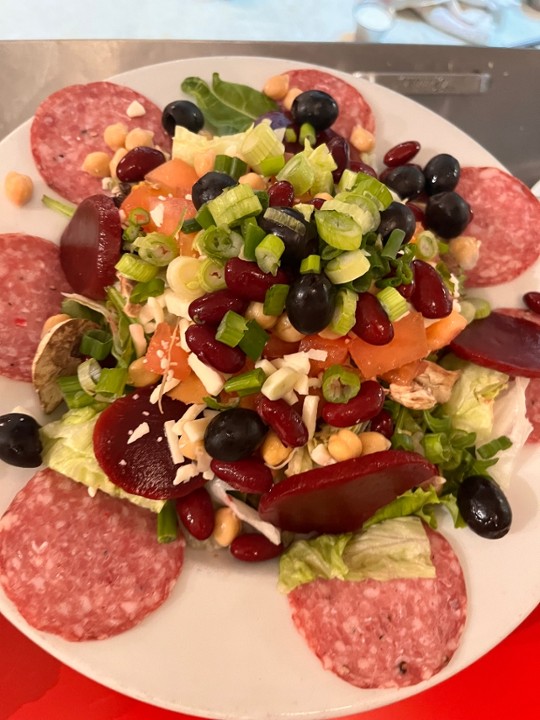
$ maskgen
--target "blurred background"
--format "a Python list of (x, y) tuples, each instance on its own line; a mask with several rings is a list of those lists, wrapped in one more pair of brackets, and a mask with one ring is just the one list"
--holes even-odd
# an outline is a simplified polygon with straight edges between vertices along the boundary
[(344, 41), (443, 45), (472, 45), (494, 47), (540, 47), (540, 0), (227, 0), (139, 0), (135, 3), (131, 0), (69, 0), (1, 0), (2, 22), (0, 26), (0, 40), (37, 39), (150, 39), (284, 41)]

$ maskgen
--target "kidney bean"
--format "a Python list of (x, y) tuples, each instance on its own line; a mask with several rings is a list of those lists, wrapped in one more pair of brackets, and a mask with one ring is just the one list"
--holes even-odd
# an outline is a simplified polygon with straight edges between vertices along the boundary
[(237, 559), (246, 562), (259, 562), (269, 560), (277, 557), (282, 553), (284, 548), (282, 544), (276, 545), (263, 535), (252, 533), (248, 533), (237, 536), (230, 545), (230, 553)]
[(310, 201), (311, 203), (315, 208), (315, 209), (320, 210), (325, 202), (326, 202), (326, 199), (321, 197), (315, 197)]
[(523, 299), (526, 306), (533, 312), (540, 315), (540, 292), (531, 291), (524, 294)]
[(355, 160), (351, 160), (349, 166), (350, 170), (357, 172), (361, 172), (370, 175), (375, 178), (377, 178), (377, 173), (374, 168), (367, 164), (361, 160), (357, 159)]
[(337, 134), (327, 142), (327, 147), (333, 158), (337, 166), (336, 170), (331, 173), (336, 184), (340, 179), (345, 169), (349, 168), (350, 158), (350, 146), (346, 139)]
[(384, 345), (390, 342), (394, 336), (394, 328), (386, 312), (376, 296), (368, 292), (359, 293), (356, 309), (356, 321), (354, 327), (352, 328), (353, 332), (366, 342), (373, 345)]
[(246, 458), (233, 462), (229, 462), (213, 459), (210, 466), (215, 475), (229, 484), (235, 491), (260, 494), (268, 491), (273, 486), (273, 477), (271, 471), (262, 460), (255, 458)]
[(244, 366), (246, 357), (242, 350), (236, 347), (230, 347), (216, 339), (213, 330), (207, 326), (203, 325), (192, 325), (187, 329), (185, 334), (186, 342), (190, 349), (202, 362), (223, 373), (235, 373), (240, 371)]
[(394, 431), (394, 423), (390, 414), (387, 410), (383, 409), (371, 420), (370, 427), (370, 431), (377, 432), (385, 436), (386, 438), (391, 439)]
[(275, 284), (289, 284), (289, 279), (287, 274), (279, 268), (275, 276), (264, 272), (260, 269), (256, 263), (243, 260), (236, 258), (231, 258), (227, 263), (225, 267), (225, 281), (229, 290), (239, 297), (247, 299), (251, 301), (264, 302), (265, 296), (268, 289)]
[(291, 183), (285, 180), (276, 182), (268, 188), (269, 205), (273, 207), (292, 207), (294, 200), (294, 188)]
[(215, 292), (208, 293), (194, 300), (189, 306), (188, 313), (192, 320), (200, 325), (211, 325), (218, 326), (227, 311), (233, 311), (241, 315), (245, 312), (249, 303), (246, 299), (237, 297), (227, 289), (223, 289)]
[(200, 487), (184, 497), (176, 500), (176, 506), (179, 517), (185, 527), (192, 536), (199, 540), (205, 540), (209, 538), (213, 531), (214, 527), (214, 512), (212, 502), (209, 494), (204, 487)]
[(283, 399), (275, 400), (270, 400), (263, 395), (261, 395), (257, 403), (257, 410), (262, 420), (270, 426), (278, 436), (282, 443), (290, 447), (300, 447), (306, 444), (308, 440), (308, 432), (300, 414), (295, 408), (291, 406)]
[(123, 158), (119, 161), (116, 171), (117, 178), (122, 182), (139, 182), (143, 180), (146, 174), (165, 162), (165, 156), (161, 151), (156, 148), (140, 146), (129, 150)]
[(412, 263), (414, 274), (414, 287), (410, 300), (415, 309), (420, 312), (423, 316), (430, 319), (434, 319), (446, 317), (452, 312), (453, 304), (453, 300), (451, 295), (442, 278), (432, 265), (416, 258)]
[(388, 167), (396, 167), (408, 163), (416, 156), (420, 149), (420, 144), (416, 141), (405, 141), (398, 144), (386, 152), (383, 159), (384, 164)]
[(423, 224), (425, 219), (425, 215), (424, 211), (421, 207), (414, 203), (409, 202), (405, 204), (410, 208), (413, 213), (415, 217), (416, 221)]
[(384, 398), (384, 392), (382, 386), (374, 380), (369, 380), (362, 383), (359, 393), (355, 397), (344, 404), (338, 403), (326, 403), (322, 408), (321, 414), (324, 421), (335, 427), (349, 427), (356, 424), (370, 420), (378, 415), (383, 408)]

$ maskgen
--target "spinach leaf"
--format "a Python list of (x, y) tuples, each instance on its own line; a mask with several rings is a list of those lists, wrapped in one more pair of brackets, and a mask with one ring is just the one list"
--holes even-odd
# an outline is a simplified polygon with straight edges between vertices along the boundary
[(224, 104), (245, 114), (253, 120), (266, 113), (277, 109), (277, 104), (272, 100), (262, 93), (248, 86), (240, 84), (232, 83), (221, 80), (218, 73), (214, 73), (212, 80), (212, 89), (214, 93)]
[(212, 89), (203, 79), (196, 77), (189, 77), (184, 80), (181, 87), (186, 94), (194, 96), (208, 123), (221, 135), (236, 133), (245, 131), (258, 116), (277, 108), (276, 104), (263, 94), (247, 86), (226, 82), (221, 80), (218, 73), (214, 73)]

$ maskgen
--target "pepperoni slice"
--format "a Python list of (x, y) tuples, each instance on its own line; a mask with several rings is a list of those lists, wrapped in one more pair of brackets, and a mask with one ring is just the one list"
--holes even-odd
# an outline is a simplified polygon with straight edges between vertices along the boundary
[[(174, 464), (164, 426), (166, 421), (180, 419), (188, 407), (184, 404), (165, 395), (161, 398), (161, 408), (149, 400), (153, 388), (145, 388), (117, 400), (104, 410), (96, 423), (93, 440), (95, 455), (102, 469), (113, 483), (130, 493), (152, 499), (165, 499), (182, 497), (206, 482), (200, 474), (187, 481), (177, 485), (173, 484), (178, 468), (190, 460)], [(139, 437), (135, 441), (128, 442), (134, 432)]]
[(183, 562), (184, 542), (182, 538), (167, 544), (158, 543), (156, 533), (156, 515), (150, 511), (99, 492), (92, 498), (85, 487), (50, 469), (37, 473), (17, 495), (0, 521), (0, 582), (6, 594), (29, 624), (38, 629), (58, 635), (68, 640), (77, 641), (107, 638), (133, 627), (167, 599), (179, 575)]
[(450, 348), (458, 356), (482, 366), (497, 370), (510, 375), (534, 378), (540, 378), (540, 325), (522, 317), (514, 317), (493, 311), (487, 318), (473, 321), (450, 343)]
[[(111, 124), (122, 123), (130, 130), (138, 127), (153, 131), (155, 145), (166, 151), (170, 151), (170, 140), (163, 130), (161, 124), (161, 110), (147, 98), (127, 87), (108, 82), (95, 82), (83, 85), (72, 85), (55, 92), (43, 101), (37, 110), (31, 128), (31, 150), (38, 169), (47, 184), (65, 198), (76, 203), (88, 196), (102, 192), (101, 180), (82, 170), (83, 161), (89, 153), (97, 151), (105, 152), (112, 158), (113, 152), (104, 142), (103, 135), (105, 128)], [(131, 119), (126, 113), (133, 101), (139, 102), (145, 110), (144, 114)]]
[(475, 268), (468, 272), (466, 283), (468, 287), (483, 287), (507, 282), (517, 277), (534, 264), (540, 256), (540, 202), (524, 184), (516, 178), (497, 168), (485, 167), (463, 167), (456, 190), (469, 204), (473, 211), (473, 218), (464, 233), (481, 241), (479, 261)]
[(307, 69), (290, 70), (285, 73), (289, 78), (289, 87), (299, 89), (303, 91), (314, 90), (321, 90), (331, 95), (338, 104), (339, 112), (338, 118), (332, 126), (332, 130), (348, 139), (356, 125), (360, 125), (371, 133), (375, 133), (375, 118), (370, 106), (360, 92), (344, 80), (324, 71)]
[(39, 342), (43, 324), (49, 316), (59, 313), (62, 299), (62, 292), (72, 291), (60, 266), (58, 247), (51, 242), (39, 237), (22, 234), (2, 234), (0, 238), (0, 283), (2, 287), (0, 298), (0, 374), (12, 379), (30, 382), (32, 378), (32, 361)]
[(318, 468), (285, 478), (260, 498), (259, 511), (262, 519), (270, 522), (285, 530), (300, 532), (342, 533), (356, 530), (378, 509), (413, 487), (419, 485), (438, 474), (436, 467), (418, 454), (411, 452), (388, 450)]
[(361, 688), (385, 688), (411, 686), (429, 678), (447, 664), (458, 647), (467, 616), (467, 598), (463, 574), (458, 558), (444, 537), (425, 526), (436, 571), (436, 578), (395, 579), (383, 582), (370, 579), (361, 582), (319, 579), (295, 588), (288, 596), (294, 623), (310, 647), (322, 662), (323, 666), (351, 684)]

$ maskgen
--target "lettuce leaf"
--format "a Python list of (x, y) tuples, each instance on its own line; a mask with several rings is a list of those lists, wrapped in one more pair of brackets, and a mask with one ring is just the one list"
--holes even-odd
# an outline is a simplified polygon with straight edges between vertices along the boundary
[(419, 518), (411, 517), (390, 519), (354, 534), (322, 535), (312, 539), (295, 541), (280, 558), (279, 589), (286, 593), (301, 585), (319, 578), (324, 579), (336, 578), (347, 581), (357, 581), (371, 578), (383, 581), (392, 579), (418, 577), (430, 578), (435, 577), (435, 569), (431, 560), (430, 544)]

